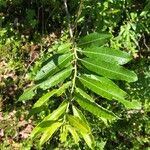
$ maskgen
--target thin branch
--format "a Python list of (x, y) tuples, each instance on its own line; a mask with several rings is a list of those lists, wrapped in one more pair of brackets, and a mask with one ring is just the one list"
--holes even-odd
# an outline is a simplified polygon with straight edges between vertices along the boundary
[(143, 35), (143, 42), (148, 51), (150, 50), (150, 49), (146, 43), (146, 39), (144, 33)]
[(69, 33), (71, 38), (72, 41), (73, 39), (73, 31), (71, 26), (70, 15), (68, 9), (67, 0), (64, 0), (64, 4), (67, 17), (69, 29)]
[[(67, 17), (68, 22), (69, 32), (72, 43), (73, 44), (72, 49), (74, 56), (74, 73), (73, 77), (72, 84), (71, 94), (74, 92), (76, 79), (77, 75), (77, 58), (78, 60), (76, 45), (75, 47), (75, 43), (73, 35), (73, 30), (71, 25), (71, 21), (70, 18), (71, 20), (70, 15), (68, 9), (67, 0), (64, 0), (64, 4)], [(77, 15), (78, 17), (78, 14)]]
[(82, 12), (83, 2), (83, 0), (80, 0), (80, 3), (79, 8), (77, 14), (76, 20), (75, 21), (73, 31), (74, 29), (74, 35), (76, 35), (77, 28), (77, 24), (80, 16)]

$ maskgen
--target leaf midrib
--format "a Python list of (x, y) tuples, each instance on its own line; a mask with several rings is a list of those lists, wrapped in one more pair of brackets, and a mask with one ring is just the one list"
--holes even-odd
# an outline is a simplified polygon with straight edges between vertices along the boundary
[(77, 50), (84, 53), (96, 54), (95, 55), (99, 54), (105, 56), (113, 57), (117, 58), (124, 59), (128, 60), (130, 58), (116, 56), (114, 55), (107, 54), (99, 52), (95, 52), (89, 51)]
[[(79, 59), (82, 61), (86, 63), (90, 64), (99, 68), (101, 68), (105, 70), (116, 74), (116, 72), (115, 72), (112, 70), (102, 67), (99, 66), (90, 62), (86, 61), (82, 59)], [(117, 72), (117, 74), (119, 74), (127, 78), (134, 79), (129, 76), (127, 76), (123, 74), (122, 74), (119, 72)]]
[(77, 44), (80, 46), (91, 43), (95, 42), (100, 40), (109, 38), (110, 37), (105, 38), (103, 37), (101, 38), (97, 38), (96, 40), (92, 40), (88, 42), (85, 42), (81, 44)]
[[(123, 98), (116, 96), (116, 94), (112, 95), (114, 94), (108, 92), (102, 88), (100, 88), (94, 84), (84, 79), (85, 78), (77, 77), (81, 79), (81, 80), (85, 80), (84, 81), (89, 83), (90, 84), (91, 84), (95, 87), (109, 94), (111, 94), (112, 98), (111, 101), (113, 98), (119, 101), (121, 99)], [(103, 97), (103, 96), (102, 95), (102, 97)], [(114, 96), (115, 96), (116, 97), (114, 97)], [(119, 100), (118, 99), (119, 97)]]
[[(62, 59), (59, 65), (56, 65), (53, 61), (49, 65), (47, 64), (48, 65), (43, 67), (43, 69), (41, 69), (40, 73), (41, 72), (41, 76), (40, 79), (36, 79), (39, 80), (43, 78), (48, 74), (54, 70), (58, 68), (59, 69), (59, 66), (66, 61), (70, 57), (72, 56), (72, 54), (69, 55), (69, 54), (65, 54), (63, 55), (64, 56), (64, 55), (68, 55), (67, 57), (64, 57), (64, 59)], [(48, 71), (49, 70), (48, 68), (51, 68), (51, 70), (50, 71)], [(52, 66), (50, 67), (50, 66)], [(45, 67), (45, 68), (44, 68)], [(48, 72), (47, 71), (48, 71)]]

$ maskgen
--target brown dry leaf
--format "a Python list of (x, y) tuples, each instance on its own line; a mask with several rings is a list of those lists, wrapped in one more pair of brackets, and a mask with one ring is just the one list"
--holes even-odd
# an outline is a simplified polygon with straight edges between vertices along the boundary
[(0, 121), (4, 120), (3, 119), (2, 112), (0, 112)]
[(0, 138), (4, 137), (4, 129), (0, 129)]
[(19, 127), (23, 127), (27, 125), (29, 123), (27, 121), (23, 120), (21, 122), (20, 120), (17, 126)]
[(21, 144), (17, 143), (13, 143), (12, 146), (12, 150), (21, 150)]
[(28, 138), (33, 128), (34, 127), (30, 124), (28, 124), (26, 128), (22, 130), (19, 134), (22, 139), (24, 139)]

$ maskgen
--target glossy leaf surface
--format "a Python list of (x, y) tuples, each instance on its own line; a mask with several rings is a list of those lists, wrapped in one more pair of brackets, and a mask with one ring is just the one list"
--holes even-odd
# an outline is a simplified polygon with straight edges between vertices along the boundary
[(80, 38), (78, 45), (80, 47), (88, 47), (92, 45), (97, 46), (101, 46), (105, 44), (111, 37), (111, 35), (110, 34), (106, 34), (102, 33), (100, 34), (96, 32), (92, 33), (88, 35), (84, 36), (86, 37)]
[(66, 69), (65, 69), (62, 71), (56, 74), (50, 78), (40, 84), (40, 89), (41, 87), (44, 91), (45, 90), (49, 88), (54, 86), (63, 81), (68, 77), (71, 75), (72, 69), (73, 68), (68, 68)]
[(127, 53), (120, 50), (113, 49), (108, 47), (93, 47), (95, 46), (92, 47), (83, 49), (82, 52), (84, 54), (88, 57), (93, 59), (97, 59), (97, 61), (103, 61), (110, 62), (122, 65), (127, 63), (128, 62), (132, 59), (131, 56)]
[(45, 78), (45, 77), (53, 75), (55, 73), (66, 66), (67, 62), (68, 64), (71, 59), (72, 61), (71, 56), (73, 56), (69, 53), (67, 54), (54, 56), (51, 61), (46, 64), (46, 65), (41, 68), (41, 69), (37, 74), (35, 78), (35, 80), (39, 80)]
[(46, 117), (43, 119), (44, 120), (40, 122), (33, 130), (31, 134), (31, 138), (34, 138), (37, 134), (38, 133), (43, 131), (46, 130), (42, 128), (43, 124), (45, 124), (45, 120), (46, 122), (49, 121), (54, 121), (58, 119), (65, 111), (67, 107), (68, 104), (67, 101), (64, 101), (59, 107)]
[(20, 96), (18, 101), (24, 101), (32, 99), (36, 94), (36, 90), (38, 86), (39, 85), (35, 85), (25, 90), (21, 96)]
[(89, 127), (87, 127), (85, 123), (78, 117), (70, 115), (67, 115), (67, 118), (71, 126), (72, 125), (73, 126), (77, 129), (83, 132), (84, 133), (90, 133), (90, 131)]
[(94, 60), (87, 58), (83, 59), (82, 58), (81, 62), (87, 69), (99, 75), (103, 75), (101, 76), (107, 77), (111, 79), (120, 80), (124, 80), (128, 82), (133, 82), (137, 81), (137, 77), (135, 73), (131, 71), (124, 68), (124, 67), (117, 65), (112, 64), (114, 63), (110, 63), (103, 61)]
[(103, 117), (109, 120), (113, 120), (117, 118), (117, 116), (113, 113), (102, 107), (94, 102), (92, 102), (82, 97), (82, 96), (78, 94), (77, 93), (75, 97), (76, 99), (76, 100), (81, 107), (90, 112), (98, 117)]
[(52, 124), (44, 131), (44, 133), (41, 138), (40, 141), (40, 145), (43, 145), (46, 141), (50, 139), (51, 137), (62, 124), (61, 122), (56, 122)]

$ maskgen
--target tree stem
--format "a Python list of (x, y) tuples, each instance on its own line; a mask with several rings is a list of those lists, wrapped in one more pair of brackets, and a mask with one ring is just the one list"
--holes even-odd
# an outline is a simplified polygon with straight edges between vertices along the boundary
[(68, 9), (67, 0), (64, 0), (64, 5), (67, 17), (69, 30), (69, 35), (70, 33), (71, 40), (73, 40), (73, 31), (71, 26), (70, 15)]

